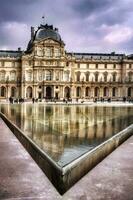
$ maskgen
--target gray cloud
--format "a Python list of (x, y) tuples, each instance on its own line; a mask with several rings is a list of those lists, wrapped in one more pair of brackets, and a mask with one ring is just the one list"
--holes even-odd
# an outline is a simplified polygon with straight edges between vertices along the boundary
[[(133, 38), (133, 20), (132, 22), (133, 14), (133, 9), (132, 0), (89, 0), (24, 0), (2, 0), (0, 8), (0, 49), (6, 48), (15, 49), (20, 46), (25, 49), (30, 38), (30, 26), (38, 26), (41, 22), (41, 16), (45, 13), (47, 23), (52, 24), (56, 27), (58, 27), (61, 35), (66, 45), (67, 50), (73, 51), (84, 52), (107, 52), (115, 50), (121, 52), (129, 52), (133, 51), (133, 45), (131, 45)], [(122, 31), (125, 35), (121, 35)], [(126, 33), (123, 32), (126, 30)]]
[(93, 0), (83, 0), (81, 1), (74, 1), (73, 5), (72, 6), (73, 10), (80, 16), (85, 17), (83, 16), (87, 16), (95, 12), (99, 12), (97, 13), (101, 12), (106, 11), (104, 10), (109, 8), (114, 1), (110, 0), (99, 0), (101, 1)]

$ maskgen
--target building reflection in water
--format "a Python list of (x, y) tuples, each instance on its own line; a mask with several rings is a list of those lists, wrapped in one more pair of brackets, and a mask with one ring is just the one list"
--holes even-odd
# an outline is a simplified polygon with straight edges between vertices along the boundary
[(77, 106), (60, 105), (62, 106), (56, 105), (49, 106), (47, 105), (37, 104), (31, 105), (33, 104), (1, 104), (1, 112), (3, 113), (14, 123), (42, 149), (54, 159), (59, 165), (64, 166), (84, 153), (92, 149), (123, 129), (125, 128), (133, 122), (133, 107), (111, 107), (87, 106), (83, 105)]

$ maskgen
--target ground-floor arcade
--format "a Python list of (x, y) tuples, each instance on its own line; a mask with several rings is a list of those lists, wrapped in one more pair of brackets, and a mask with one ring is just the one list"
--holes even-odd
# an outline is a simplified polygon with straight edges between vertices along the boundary
[(82, 99), (103, 98), (110, 98), (118, 100), (119, 99), (125, 97), (129, 98), (133, 98), (133, 86), (129, 85), (122, 86), (122, 85), (117, 86), (115, 85), (107, 86), (109, 85), (101, 85), (103, 86), (95, 85), (84, 85), (86, 86), (78, 85), (67, 85), (69, 84), (63, 85), (54, 85), (50, 84), (44, 85), (33, 85), (29, 84), (27, 85), (23, 85), (21, 88), (14, 85), (6, 86), (8, 85), (1, 85), (0, 88), (0, 98), (3, 99), (7, 99), (11, 97), (16, 98), (33, 99), (31, 98), (46, 99), (54, 99), (52, 98), (61, 99), (78, 99), (76, 98)]

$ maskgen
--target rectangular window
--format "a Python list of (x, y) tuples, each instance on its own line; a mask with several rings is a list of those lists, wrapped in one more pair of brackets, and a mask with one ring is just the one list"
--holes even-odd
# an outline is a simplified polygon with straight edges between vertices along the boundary
[(96, 69), (98, 69), (98, 64), (96, 64)]
[(77, 64), (78, 68), (80, 68), (80, 63)]
[(29, 61), (29, 66), (31, 66), (31, 62), (32, 63), (30, 59)]
[(60, 49), (55, 49), (54, 53), (55, 55), (55, 57), (60, 57), (61, 56), (61, 52)]
[(12, 62), (12, 67), (15, 67), (15, 62)]
[(129, 69), (133, 68), (132, 67), (132, 64), (129, 64)]
[(113, 74), (113, 82), (117, 81), (116, 80), (116, 74)]
[(39, 48), (37, 48), (37, 55), (39, 56), (43, 56), (43, 49)]
[(51, 48), (47, 48), (45, 53), (46, 57), (52, 57), (52, 49)]
[(98, 73), (96, 73), (95, 76), (95, 81), (98, 82)]
[(38, 80), (41, 81), (43, 80), (43, 73), (44, 72), (40, 71), (38, 73)]
[(16, 73), (15, 72), (11, 72), (10, 76), (10, 80), (13, 81), (14, 81), (16, 77)]
[(1, 72), (0, 73), (0, 80), (3, 81), (5, 80), (5, 72), (3, 71)]
[(5, 66), (5, 62), (3, 60), (1, 63), (2, 68), (3, 67)]
[(48, 70), (47, 72), (46, 70), (46, 80), (49, 80), (47, 81), (52, 80), (52, 72)]
[(69, 62), (66, 62), (66, 66), (69, 66)]
[(32, 72), (27, 72), (27, 81), (31, 81), (32, 79)]

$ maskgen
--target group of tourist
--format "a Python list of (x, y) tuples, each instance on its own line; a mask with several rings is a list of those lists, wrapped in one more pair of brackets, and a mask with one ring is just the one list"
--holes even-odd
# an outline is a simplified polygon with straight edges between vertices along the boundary
[(11, 104), (16, 103), (24, 103), (25, 102), (24, 98), (19, 98), (13, 99), (15, 98), (11, 97), (10, 96), (9, 101)]
[[(72, 103), (72, 99), (70, 98), (65, 98), (62, 100), (60, 100), (55, 98), (47, 99), (46, 97), (45, 102), (49, 103), (47, 102), (52, 102), (56, 103), (57, 102), (62, 102), (67, 104), (68, 103)], [(94, 98), (93, 101), (95, 103), (100, 102), (104, 103), (105, 102), (113, 102), (113, 98), (112, 100), (110, 97), (106, 99), (102, 97), (98, 98)], [(16, 98), (16, 99), (12, 97), (11, 98), (10, 96), (9, 101), (11, 104), (16, 103), (23, 103), (27, 101), (23, 98)], [(129, 98), (126, 97), (124, 97), (120, 100), (123, 102), (126, 102), (133, 103), (133, 98), (129, 97), (131, 98), (127, 97)], [(34, 98), (32, 98), (32, 103), (42, 102), (42, 99)], [(78, 102), (83, 104), (85, 102), (88, 102), (84, 100), (83, 98), (79, 101), (78, 97), (74, 102), (78, 103)], [(120, 101), (119, 99), (116, 101)], [(88, 100), (89, 103), (90, 100)]]

